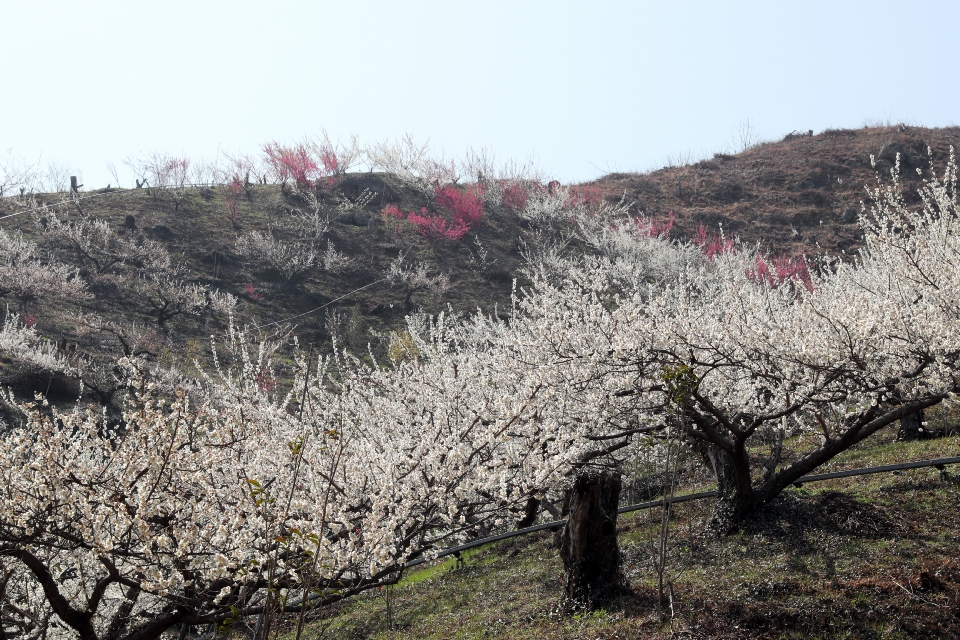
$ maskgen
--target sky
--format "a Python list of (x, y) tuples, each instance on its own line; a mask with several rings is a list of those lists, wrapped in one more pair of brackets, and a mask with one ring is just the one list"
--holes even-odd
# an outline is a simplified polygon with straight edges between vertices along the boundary
[(87, 190), (117, 182), (108, 165), (113, 164), (122, 186), (132, 186), (133, 175), (123, 162), (152, 152), (210, 160), (222, 153), (257, 153), (265, 142), (291, 143), (325, 129), (334, 140), (356, 134), (364, 145), (409, 134), (439, 155), (454, 157), (485, 147), (501, 160), (534, 161), (548, 177), (576, 183), (616, 171), (645, 171), (738, 148), (744, 131), (753, 139), (776, 140), (791, 132), (884, 123), (939, 127), (960, 123), (960, 84), (956, 80), (956, 25), (960, 23), (960, 1), (782, 1), (776, 2), (608, 1), (316, 0), (70, 1), (4, 2), (0, 62), (0, 157), (62, 167), (81, 176)]

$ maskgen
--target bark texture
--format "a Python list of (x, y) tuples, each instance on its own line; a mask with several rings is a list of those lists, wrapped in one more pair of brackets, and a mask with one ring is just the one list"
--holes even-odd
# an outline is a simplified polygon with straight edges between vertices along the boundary
[(746, 459), (746, 468), (737, 468), (738, 460), (729, 452), (711, 443), (708, 449), (709, 458), (717, 479), (718, 495), (708, 526), (710, 530), (723, 535), (729, 534), (737, 529), (742, 519), (754, 506), (754, 493), (751, 486), (749, 474), (749, 459)]
[(616, 594), (624, 584), (617, 538), (617, 513), (621, 483), (619, 474), (582, 472), (566, 495), (565, 506), (567, 521), (560, 538), (560, 554), (564, 564), (567, 578), (565, 591), (568, 601), (574, 605), (594, 607)]
[(900, 419), (900, 427), (898, 432), (897, 439), (901, 441), (912, 441), (921, 440), (924, 436), (924, 430), (922, 426), (924, 415), (922, 410), (910, 414)]

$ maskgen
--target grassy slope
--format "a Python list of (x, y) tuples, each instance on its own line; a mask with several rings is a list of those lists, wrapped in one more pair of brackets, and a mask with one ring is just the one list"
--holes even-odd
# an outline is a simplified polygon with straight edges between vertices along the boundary
[[(720, 539), (701, 534), (710, 509), (709, 501), (678, 504), (672, 526), (675, 551), (674, 615), (658, 608), (655, 581), (647, 557), (655, 513), (641, 512), (620, 517), (620, 540), (631, 591), (603, 610), (570, 616), (559, 615), (564, 573), (550, 534), (537, 534), (484, 547), (466, 557), (466, 567), (456, 569), (452, 560), (411, 574), (387, 593), (368, 594), (325, 612), (325, 618), (312, 624), (306, 637), (343, 638), (670, 638), (960, 638), (960, 468), (954, 468), (945, 481), (934, 468), (838, 480), (792, 489), (736, 535)], [(913, 443), (894, 443), (890, 433), (874, 443), (849, 452), (832, 463), (834, 470), (960, 454), (960, 437)]]

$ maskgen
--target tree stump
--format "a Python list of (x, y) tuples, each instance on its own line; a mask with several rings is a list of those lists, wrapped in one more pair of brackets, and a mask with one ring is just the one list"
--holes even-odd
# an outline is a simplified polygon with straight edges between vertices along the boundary
[(617, 538), (617, 513), (621, 483), (619, 474), (583, 472), (579, 475), (566, 496), (565, 507), (567, 522), (560, 536), (560, 554), (563, 561), (567, 577), (565, 592), (568, 600), (572, 605), (593, 607), (615, 595), (624, 584)]

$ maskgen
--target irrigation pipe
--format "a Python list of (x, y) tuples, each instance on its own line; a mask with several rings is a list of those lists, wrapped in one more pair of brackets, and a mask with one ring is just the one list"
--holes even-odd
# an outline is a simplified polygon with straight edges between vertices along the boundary
[[(935, 467), (942, 471), (949, 464), (960, 464), (960, 456), (858, 469), (805, 476), (791, 484), (796, 487), (800, 487), (804, 484), (839, 478), (929, 467)], [(494, 542), (521, 536), (540, 531), (560, 528), (566, 524), (566, 518), (473, 541), (445, 549), (436, 554), (435, 558), (457, 555), (461, 552)], [(679, 496), (665, 500), (664, 499), (625, 506), (618, 509), (618, 514), (659, 507), (665, 503), (674, 504), (717, 496), (717, 490), (712, 490)], [(419, 558), (404, 564), (404, 570), (428, 562), (428, 558)]]

